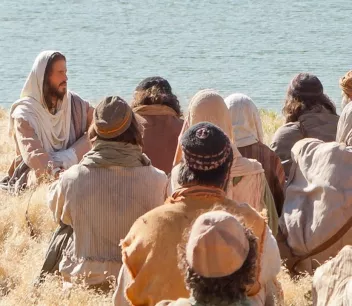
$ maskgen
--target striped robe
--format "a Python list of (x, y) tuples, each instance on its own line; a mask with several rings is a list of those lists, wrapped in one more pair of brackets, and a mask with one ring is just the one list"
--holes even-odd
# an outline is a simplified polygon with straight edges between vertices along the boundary
[(125, 237), (135, 220), (140, 216), (164, 202), (167, 192), (167, 177), (165, 173), (152, 166), (128, 167), (113, 166), (105, 167), (89, 167), (79, 164), (72, 167), (63, 173), (61, 177), (50, 189), (48, 204), (53, 213), (55, 221), (72, 226), (74, 234), (73, 244), (67, 249), (60, 263), (59, 270), (67, 283), (72, 283), (74, 277), (86, 275), (84, 280), (87, 285), (96, 285), (104, 283), (109, 275), (117, 277), (121, 264), (121, 251), (119, 246), (120, 240)]

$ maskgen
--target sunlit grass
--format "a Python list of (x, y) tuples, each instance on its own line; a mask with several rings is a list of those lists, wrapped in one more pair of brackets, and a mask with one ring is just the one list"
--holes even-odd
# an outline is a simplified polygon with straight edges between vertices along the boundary
[[(51, 234), (56, 226), (53, 222), (51, 213), (45, 204), (45, 197), (47, 186), (43, 185), (32, 194), (29, 207), (29, 217), (36, 235), (35, 239), (31, 238), (26, 222), (25, 214), (32, 191), (27, 191), (19, 197), (10, 196), (0, 191), (0, 305), (107, 305), (111, 304), (111, 294), (107, 296), (101, 295), (92, 290), (88, 290), (82, 287), (76, 287), (70, 292), (63, 292), (61, 281), (58, 276), (49, 277), (41, 287), (35, 289), (33, 284), (40, 271)], [(282, 284), (285, 296), (285, 305), (310, 305), (308, 292), (311, 287), (311, 278), (307, 277), (297, 282), (293, 282), (283, 270), (279, 277)], [(0, 165), (1, 178), (15, 155), (13, 142), (7, 136), (8, 115), (5, 111), (0, 109)], [(282, 123), (281, 117), (273, 112), (261, 111), (265, 136), (265, 143), (269, 143), (274, 132)]]

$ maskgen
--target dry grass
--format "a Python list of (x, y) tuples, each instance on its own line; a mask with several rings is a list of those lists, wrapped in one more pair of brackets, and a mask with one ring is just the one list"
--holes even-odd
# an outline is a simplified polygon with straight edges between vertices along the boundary
[[(100, 295), (93, 291), (78, 286), (69, 292), (63, 292), (61, 281), (58, 276), (49, 277), (41, 288), (34, 289), (33, 284), (40, 270), (50, 237), (55, 227), (52, 221), (51, 213), (45, 204), (45, 197), (47, 186), (43, 185), (36, 190), (31, 197), (29, 209), (29, 218), (33, 224), (36, 238), (32, 239), (29, 234), (29, 230), (26, 223), (25, 213), (32, 191), (28, 191), (18, 197), (10, 196), (0, 191), (0, 305), (106, 305), (111, 304), (111, 294), (107, 296)], [(294, 283), (285, 272), (281, 272), (279, 278), (283, 287), (286, 305), (310, 305), (309, 299), (305, 297), (311, 286), (311, 277), (302, 278), (299, 282)], [(7, 136), (7, 115), (5, 111), (0, 109), (0, 131), (1, 135), (0, 142), (0, 178), (4, 172), (14, 156), (14, 146)], [(265, 132), (265, 142), (268, 143), (275, 129), (281, 125), (280, 117), (272, 112), (262, 111), (263, 125)]]

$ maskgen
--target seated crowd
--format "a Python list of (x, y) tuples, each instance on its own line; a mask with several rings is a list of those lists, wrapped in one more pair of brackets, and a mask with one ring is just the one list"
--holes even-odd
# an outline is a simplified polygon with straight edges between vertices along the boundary
[(75, 93), (67, 90), (66, 57), (58, 51), (43, 51), (36, 59), (18, 100), (11, 106), (9, 132), (16, 144), (16, 154), (5, 178), (0, 181), (1, 190), (15, 194), (51, 179), (47, 201), (58, 227), (51, 239), (38, 282), (45, 282), (46, 274), (60, 272), (65, 289), (81, 283), (104, 294), (114, 289), (112, 304), (120, 306), (137, 305), (159, 306), (168, 305), (284, 305), (284, 294), (277, 278), (282, 262), (294, 278), (305, 272), (313, 275), (313, 305), (346, 305), (352, 298), (352, 178), (352, 103), (352, 70), (339, 80), (343, 92), (342, 113), (338, 117), (335, 105), (325, 92), (319, 79), (310, 73), (301, 73), (294, 77), (288, 86), (283, 111), (285, 122), (276, 132), (269, 148), (263, 142), (264, 135), (259, 111), (250, 97), (238, 92), (224, 98), (213, 89), (205, 89), (197, 92), (190, 101), (187, 113), (183, 115), (179, 101), (168, 81), (160, 77), (148, 77), (137, 85), (130, 104), (117, 96), (106, 97), (94, 108)]

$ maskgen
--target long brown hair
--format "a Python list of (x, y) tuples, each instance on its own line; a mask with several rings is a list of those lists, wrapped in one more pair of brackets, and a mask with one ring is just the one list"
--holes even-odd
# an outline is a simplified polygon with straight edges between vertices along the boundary
[(43, 90), (44, 100), (49, 110), (53, 107), (52, 103), (50, 85), (49, 79), (52, 73), (53, 66), (57, 61), (64, 60), (66, 61), (66, 57), (62, 54), (58, 52), (54, 52), (49, 59), (45, 70), (43, 84)]
[(331, 112), (331, 113), (336, 115), (336, 108), (333, 102), (327, 95), (323, 93), (323, 87), (319, 79), (315, 76), (308, 73), (300, 73), (293, 79), (288, 87), (283, 109), (282, 110), (286, 123), (298, 121), (298, 118), (305, 112), (314, 108), (320, 111), (323, 107)]
[(168, 81), (160, 77), (151, 77), (144, 80), (136, 87), (133, 99), (131, 103), (132, 109), (143, 105), (154, 105), (156, 104), (165, 105), (173, 109), (177, 114), (180, 118), (182, 116), (182, 112), (180, 104), (178, 99), (176, 95), (172, 91), (172, 89)]

